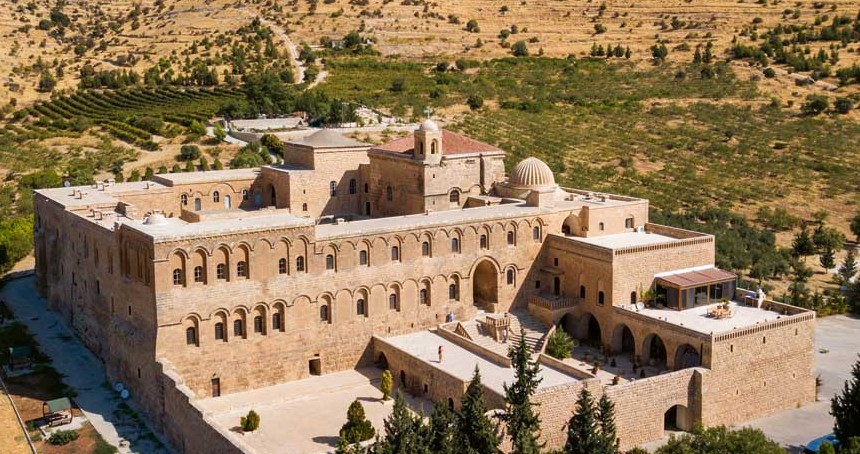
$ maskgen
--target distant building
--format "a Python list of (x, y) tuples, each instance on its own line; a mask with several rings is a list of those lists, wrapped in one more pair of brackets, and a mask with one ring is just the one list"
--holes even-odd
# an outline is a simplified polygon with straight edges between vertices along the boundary
[[(157, 175), (152, 181), (37, 190), (35, 196), (35, 248), (37, 287), (105, 364), (111, 381), (121, 381), (180, 452), (241, 452), (228, 434), (210, 425), (194, 401), (384, 361), (406, 390), (456, 405), (464, 388), (463, 381), (425, 361), (416, 361), (394, 338), (436, 327), (438, 335), (472, 348), (476, 355), (494, 355), (476, 336), (498, 337), (517, 324), (530, 322), (538, 339), (533, 346), (543, 365), (569, 377), (572, 384), (542, 389), (535, 397), (548, 447), (559, 447), (578, 392), (584, 387), (614, 399), (622, 448), (662, 437), (664, 428), (735, 423), (815, 401), (812, 349), (815, 313), (766, 300), (758, 309), (756, 296), (736, 288), (736, 276), (714, 266), (714, 236), (650, 223), (648, 200), (559, 187), (549, 166), (534, 157), (523, 160), (506, 176), (503, 150), (441, 128), (428, 119), (412, 135), (374, 148), (326, 129), (287, 145), (282, 167)], [(638, 370), (613, 369), (605, 360), (600, 374), (540, 354), (549, 329), (556, 324), (609, 358), (625, 359)], [(498, 409), (500, 396), (494, 392), (487, 396), (489, 407)], [(642, 367), (660, 374), (638, 380)], [(477, 322), (486, 329), (471, 332)]]

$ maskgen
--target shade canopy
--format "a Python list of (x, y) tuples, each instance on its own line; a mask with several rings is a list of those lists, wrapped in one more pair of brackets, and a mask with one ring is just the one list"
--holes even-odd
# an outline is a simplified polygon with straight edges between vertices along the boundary
[(681, 289), (700, 287), (721, 282), (732, 281), (738, 279), (735, 274), (716, 268), (710, 268), (703, 270), (691, 271), (675, 274), (658, 277), (657, 281), (661, 286)]
[(71, 404), (70, 400), (66, 397), (60, 398), (44, 402), (43, 406), (46, 406), (49, 413), (54, 413), (56, 412), (70, 410), (71, 408)]

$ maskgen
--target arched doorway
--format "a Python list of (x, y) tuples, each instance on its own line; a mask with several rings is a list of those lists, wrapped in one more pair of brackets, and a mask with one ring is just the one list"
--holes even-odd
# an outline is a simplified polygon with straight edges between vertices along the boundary
[(666, 366), (667, 354), (665, 345), (660, 337), (656, 334), (651, 333), (647, 336), (643, 344), (642, 355), (643, 364), (656, 367), (665, 368)]
[(701, 359), (697, 350), (692, 346), (688, 344), (684, 344), (677, 349), (675, 356), (674, 366), (676, 370), (693, 367), (699, 367), (701, 364)]
[(377, 359), (376, 366), (381, 369), (385, 370), (389, 368), (387, 358), (384, 353), (380, 353)]
[(496, 269), (489, 260), (484, 260), (476, 266), (473, 276), (473, 303), (478, 306), (487, 307), (498, 302), (498, 273)]
[(632, 355), (635, 354), (635, 339), (631, 330), (625, 324), (620, 324), (613, 330), (612, 348), (612, 352), (616, 354), (628, 354)]
[(570, 314), (566, 314), (559, 320), (558, 326), (569, 335), (573, 338), (577, 337), (576, 336), (576, 322), (574, 316)]
[(682, 405), (674, 405), (664, 413), (664, 431), (690, 431), (689, 416), (688, 411), (686, 407)]
[(579, 322), (577, 338), (581, 340), (584, 345), (599, 348), (602, 346), (602, 333), (600, 325), (597, 319), (591, 313), (587, 313), (582, 316)]
[(275, 188), (273, 184), (269, 184), (269, 198), (270, 206), (277, 206), (277, 193)]

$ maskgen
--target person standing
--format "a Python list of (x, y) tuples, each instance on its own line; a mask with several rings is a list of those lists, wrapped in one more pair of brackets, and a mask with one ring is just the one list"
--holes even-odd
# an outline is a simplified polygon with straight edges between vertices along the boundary
[(508, 337), (508, 329), (507, 327), (503, 327), (503, 343), (507, 343)]
[(442, 363), (443, 357), (443, 346), (441, 345), (439, 345), (438, 350), (438, 362), (441, 363)]

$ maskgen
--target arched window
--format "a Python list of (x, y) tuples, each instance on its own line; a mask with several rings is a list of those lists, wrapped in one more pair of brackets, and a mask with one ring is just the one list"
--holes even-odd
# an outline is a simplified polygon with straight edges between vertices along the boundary
[(280, 258), (278, 262), (278, 268), (279, 274), (287, 274), (287, 262), (286, 258)]
[(245, 201), (249, 200), (249, 192), (247, 189), (243, 189), (242, 192), (242, 200)]
[(186, 194), (182, 194), (180, 197), (182, 206), (187, 206), (188, 202), (188, 197)]
[(598, 228), (600, 231), (604, 231), (604, 223), (602, 222), (600, 222), (598, 226)]
[(511, 245), (515, 245), (515, 233), (512, 231), (508, 231), (507, 234), (507, 244), (513, 246)]
[(395, 261), (400, 261), (400, 254), (399, 247), (395, 246), (391, 248), (391, 260), (397, 262)]
[(329, 320), (329, 309), (328, 305), (323, 304), (320, 308), (320, 320), (323, 322), (328, 322)]
[(227, 210), (228, 209), (232, 208), (232, 204), (231, 197), (230, 195), (225, 195), (224, 200), (224, 206)]
[(244, 332), (244, 328), (242, 319), (238, 319), (233, 321), (233, 335), (238, 337), (242, 337)]
[(389, 296), (389, 309), (394, 310), (399, 310), (398, 305), (398, 298), (396, 293), (391, 293)]
[(481, 249), (487, 249), (488, 247), (488, 239), (486, 234), (482, 234), (480, 237), (479, 244)]
[(173, 280), (173, 285), (182, 285), (184, 280), (183, 278), (183, 274), (182, 269), (176, 268), (178, 269), (174, 269), (172, 274)]
[(422, 256), (427, 257), (431, 256), (430, 255), (430, 243), (426, 241), (425, 240), (422, 244)]
[(586, 287), (583, 285), (580, 286), (579, 296), (581, 299), (585, 299), (586, 297)]
[(221, 280), (225, 280), (226, 278), (226, 265), (222, 263), (223, 264), (218, 264), (216, 267), (216, 275), (217, 279)]
[(557, 296), (561, 294), (561, 284), (559, 276), (555, 276), (553, 280), (553, 294)]
[(224, 328), (224, 324), (220, 322), (219, 322), (215, 324), (215, 339), (217, 340), (221, 340), (226, 341)]
[(194, 210), (196, 211), (200, 211), (202, 208), (202, 202), (200, 198), (195, 198), (194, 203)]
[(332, 254), (328, 254), (325, 259), (326, 263), (326, 269), (329, 270), (334, 270), (335, 266), (334, 256)]
[(451, 249), (452, 253), (458, 253), (460, 252), (460, 248), (459, 239), (457, 238), (452, 238), (451, 241)]
[(187, 328), (186, 329), (186, 344), (189, 345), (197, 345), (197, 332), (195, 327), (189, 327)]
[(368, 264), (368, 252), (365, 250), (361, 250), (359, 253), (359, 264), (363, 266), (369, 265)]
[(393, 189), (389, 185), (386, 189), (386, 199), (389, 201), (393, 201)]
[(202, 266), (196, 266), (194, 269), (194, 282), (199, 283), (203, 282), (204, 280), (203, 270)]
[(272, 314), (272, 327), (274, 331), (280, 331), (282, 328), (282, 323), (281, 314), (277, 312)]
[(423, 288), (419, 290), (419, 304), (425, 304), (429, 305), (428, 294), (428, 290), (425, 288)]
[(604, 305), (605, 299), (604, 293), (603, 291), (599, 291), (598, 294), (598, 304), (600, 305)]
[(296, 270), (299, 272), (305, 272), (305, 264), (304, 257), (299, 255), (296, 259)]
[(357, 190), (356, 180), (354, 179), (350, 179), (349, 184), (349, 194), (354, 195), (352, 194), (356, 194)]
[(539, 242), (541, 239), (541, 234), (540, 227), (536, 226), (532, 228), (533, 234), (533, 240), (536, 240), (534, 241)]
[(630, 295), (630, 301), (631, 305), (633, 305), (637, 304), (637, 293), (636, 291), (632, 291)]
[(514, 285), (515, 279), (515, 271), (512, 269), (508, 269), (506, 274), (507, 282), (508, 285)]
[(448, 292), (448, 296), (450, 300), (459, 300), (459, 296), (458, 287), (456, 283), (453, 283), (449, 285)]
[(363, 299), (358, 299), (356, 303), (356, 311), (357, 315), (364, 316), (366, 316), (365, 300)]
[(253, 323), (254, 329), (254, 333), (263, 333), (264, 329), (263, 324), (263, 317), (260, 315), (258, 315), (254, 317)]
[(459, 205), (460, 201), (460, 193), (458, 190), (454, 189), (455, 190), (452, 190), (449, 196), (449, 201), (451, 204), (455, 204)]
[(302, 210), (303, 212), (307, 212), (308, 211), (308, 207), (307, 203), (303, 203), (302, 206)]
[(337, 194), (337, 185), (335, 181), (331, 181), (330, 184), (330, 196), (336, 196)]
[(418, 145), (418, 155), (420, 156), (424, 155), (424, 144), (419, 142)]
[(625, 219), (625, 228), (631, 229), (634, 228), (634, 218), (632, 217)]
[(213, 194), (213, 202), (215, 203), (219, 203), (220, 201), (220, 194), (218, 191), (214, 191)]
[(248, 277), (247, 263), (244, 261), (240, 261), (238, 262), (237, 263), (237, 276), (240, 277)]
[(431, 154), (436, 154), (437, 152), (438, 144), (436, 140), (433, 140), (431, 143)]

